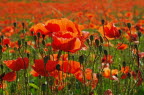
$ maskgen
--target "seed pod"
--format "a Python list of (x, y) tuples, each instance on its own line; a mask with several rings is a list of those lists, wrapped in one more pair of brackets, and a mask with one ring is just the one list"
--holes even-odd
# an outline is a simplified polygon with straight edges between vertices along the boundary
[(106, 24), (105, 23), (105, 20), (103, 18), (101, 21), (102, 25)]
[(40, 37), (41, 33), (39, 32), (37, 33), (38, 39)]
[(107, 50), (104, 50), (104, 53), (107, 57), (108, 53)]
[(103, 39), (100, 35), (100, 42), (103, 43)]
[(131, 26), (131, 23), (127, 23), (127, 26), (130, 30)]
[(98, 47), (101, 54), (102, 51), (102, 46), (101, 45)]
[(45, 42), (46, 41), (42, 40), (42, 43), (45, 47)]
[(60, 71), (60, 65), (58, 63), (56, 66), (56, 70)]
[(123, 65), (124, 68), (126, 66), (126, 62), (124, 60)]
[(93, 41), (94, 38), (92, 34), (90, 37), (91, 42), (92, 41)]
[(79, 58), (79, 61), (82, 65), (84, 62), (84, 56), (82, 54)]
[(99, 40), (97, 38), (95, 41), (96, 46), (99, 46)]
[(50, 58), (48, 57), (50, 56), (45, 56), (44, 59), (43, 58), (45, 65), (47, 63)]
[(34, 41), (38, 40), (37, 39), (37, 37), (36, 36), (32, 36), (34, 37)]
[(18, 40), (18, 45), (20, 48), (21, 44), (21, 40)]
[(15, 22), (13, 24), (15, 28), (17, 25), (17, 23)]

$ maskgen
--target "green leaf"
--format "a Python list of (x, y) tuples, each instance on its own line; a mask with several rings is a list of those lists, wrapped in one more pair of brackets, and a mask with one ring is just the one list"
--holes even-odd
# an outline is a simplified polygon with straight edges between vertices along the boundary
[(36, 85), (32, 83), (29, 83), (29, 86), (35, 88), (35, 89), (39, 89), (40, 88)]

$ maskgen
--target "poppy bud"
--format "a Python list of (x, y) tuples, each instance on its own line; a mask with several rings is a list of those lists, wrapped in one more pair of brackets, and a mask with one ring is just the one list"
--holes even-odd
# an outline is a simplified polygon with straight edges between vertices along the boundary
[(25, 33), (26, 32), (24, 28), (22, 31), (22, 33)]
[(82, 54), (79, 58), (79, 61), (82, 65), (84, 62), (84, 56)]
[(123, 65), (124, 68), (126, 66), (126, 62), (124, 60)]
[(72, 60), (74, 60), (74, 56), (72, 54), (71, 58), (72, 56)]
[(42, 40), (42, 43), (45, 47), (45, 42), (46, 41)]
[(89, 39), (86, 40), (86, 41), (88, 44), (89, 46)]
[(141, 35), (141, 32), (138, 31), (138, 36), (140, 39)]
[(23, 30), (25, 26), (24, 22), (23, 21), (22, 24)]
[(25, 41), (25, 39), (21, 39), (21, 42), (24, 43)]
[(122, 30), (119, 30), (120, 35), (122, 32)]
[(7, 43), (6, 45), (7, 49), (9, 46)]
[(42, 35), (43, 40), (45, 37), (45, 35)]
[(25, 46), (27, 47), (27, 42), (25, 42)]
[(135, 45), (133, 46), (137, 49), (138, 48), (137, 45)]
[(5, 75), (5, 73), (3, 73), (0, 75), (0, 79), (2, 79)]
[(15, 28), (17, 25), (17, 23), (15, 22), (13, 24)]
[(0, 45), (0, 52), (2, 52), (2, 45)]
[(96, 46), (99, 46), (99, 40), (97, 38), (95, 41)]
[(38, 40), (37, 39), (36, 35), (35, 37), (34, 35), (34, 41)]
[(35, 32), (31, 31), (31, 35), (34, 35), (34, 33)]
[(98, 47), (101, 54), (102, 51), (102, 46), (101, 45)]
[(100, 79), (102, 78), (102, 75), (98, 73), (97, 74), (97, 78)]
[(130, 72), (129, 74), (128, 72), (127, 75), (130, 79), (131, 75)]
[(127, 26), (130, 30), (131, 26), (131, 23), (127, 23)]
[(60, 65), (58, 63), (56, 66), (56, 70), (60, 71)]
[(104, 50), (104, 53), (107, 57), (108, 53), (107, 50)]
[(2, 39), (5, 37), (2, 35), (1, 38)]
[(42, 84), (42, 86), (41, 90), (45, 92), (46, 90), (46, 86), (47, 88), (46, 84)]
[(0, 63), (0, 68), (3, 69), (3, 65), (1, 64)]
[(59, 60), (62, 53), (62, 50), (59, 50), (57, 58), (57, 60)]
[(44, 59), (43, 58), (45, 65), (47, 63), (50, 58), (48, 57), (50, 56), (45, 56)]
[(102, 25), (106, 24), (105, 23), (105, 20), (103, 20), (105, 19), (101, 20)]
[(28, 59), (30, 56), (30, 54), (28, 52), (27, 55)]
[(92, 36), (91, 34), (90, 39), (92, 42), (94, 38), (93, 39), (93, 35)]
[(39, 32), (37, 33), (38, 39), (40, 37), (41, 33)]
[(100, 35), (100, 42), (103, 43), (103, 39)]
[(18, 40), (18, 45), (20, 48), (21, 44), (21, 40)]

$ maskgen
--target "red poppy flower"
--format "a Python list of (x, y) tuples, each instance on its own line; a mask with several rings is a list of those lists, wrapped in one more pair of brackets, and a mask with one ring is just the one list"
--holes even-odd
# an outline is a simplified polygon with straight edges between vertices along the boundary
[(66, 73), (72, 73), (73, 74), (80, 70), (81, 67), (79, 62), (73, 61), (69, 61), (71, 60), (67, 61), (63, 61), (59, 62), (60, 66), (60, 70)]
[(30, 73), (32, 76), (37, 77), (40, 75), (35, 71), (33, 69)]
[(45, 62), (41, 59), (38, 59), (33, 62), (35, 63), (32, 67), (34, 70), (35, 71), (39, 74), (43, 76), (49, 76), (50, 72), (54, 71), (55, 69), (56, 71), (56, 66), (58, 62), (57, 61), (53, 61), (49, 60), (48, 61), (47, 63), (43, 63)]
[(126, 67), (122, 67), (121, 70), (121, 72), (124, 74), (121, 75), (121, 79), (123, 79), (127, 78), (130, 73), (130, 69), (129, 66), (124, 66)]
[(71, 21), (66, 18), (63, 18), (59, 19), (53, 19), (49, 20), (44, 24), (47, 26), (45, 26), (47, 30), (48, 30), (52, 33), (55, 32), (64, 31), (68, 31), (72, 33), (75, 33), (77, 35), (81, 35), (80, 29), (79, 29), (78, 25), (77, 25)]
[[(52, 54), (54, 55), (50, 55), (50, 60), (57, 61), (58, 54)], [(68, 54), (64, 54), (60, 56), (60, 59), (65, 61), (68, 60)]]
[(2, 82), (1, 84), (0, 82), (0, 87), (1, 89), (5, 89), (7, 86), (7, 84)]
[(124, 50), (129, 47), (128, 46), (127, 44), (120, 43), (116, 45), (118, 47), (116, 48), (120, 50)]
[(13, 72), (10, 72), (4, 75), (4, 77), (2, 79), (6, 81), (11, 82), (16, 80), (16, 74), (13, 70)]
[(101, 28), (100, 26), (99, 31), (102, 35), (103, 36), (104, 36), (108, 39), (110, 40), (113, 39), (119, 38), (121, 35), (119, 31), (115, 26), (114, 24), (108, 24), (104, 26), (104, 30), (102, 26)]
[(12, 69), (14, 71), (19, 71), (21, 69), (27, 69), (29, 64), (29, 59), (27, 58), (17, 58), (16, 60), (12, 60), (4, 61), (4, 62), (8, 68)]
[(106, 78), (113, 79), (111, 80), (116, 80), (118, 79), (112, 76), (114, 76), (118, 74), (118, 70), (116, 69), (112, 69), (112, 70), (109, 68), (104, 68), (103, 71), (102, 75)]
[(75, 33), (71, 33), (67, 31), (63, 34), (62, 32), (61, 32), (53, 34), (52, 37), (53, 38), (52, 47), (57, 50), (62, 50), (68, 52), (75, 52), (81, 49), (82, 45), (81, 41), (78, 37), (77, 38)]
[(3, 38), (3, 45), (9, 45), (10, 43), (10, 39), (9, 38), (5, 38), (4, 40)]
[(111, 64), (113, 62), (113, 58), (112, 60), (113, 57), (110, 55), (105, 56), (107, 55), (105, 55), (102, 59), (102, 63), (107, 63)]
[(61, 71), (56, 70), (51, 72), (50, 71), (50, 76), (54, 77), (56, 80), (62, 80), (66, 78), (66, 73), (65, 73)]
[(48, 34), (50, 32), (44, 27), (46, 26), (42, 23), (39, 23), (31, 27), (30, 31), (34, 33), (34, 35), (37, 35), (37, 33), (40, 33), (44, 35)]
[[(96, 86), (98, 82), (97, 74), (92, 72), (92, 70), (88, 68), (84, 70), (85, 71), (80, 70), (75, 73), (74, 75), (76, 78), (77, 79), (81, 82), (86, 84), (87, 86), (91, 86), (91, 87), (93, 90)], [(84, 78), (85, 78), (85, 79), (84, 80)]]

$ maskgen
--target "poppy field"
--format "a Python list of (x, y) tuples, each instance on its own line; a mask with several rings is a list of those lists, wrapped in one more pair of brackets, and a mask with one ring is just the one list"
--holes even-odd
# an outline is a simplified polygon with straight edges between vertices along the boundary
[(143, 0), (0, 0), (0, 71), (0, 95), (144, 95), (144, 4)]

